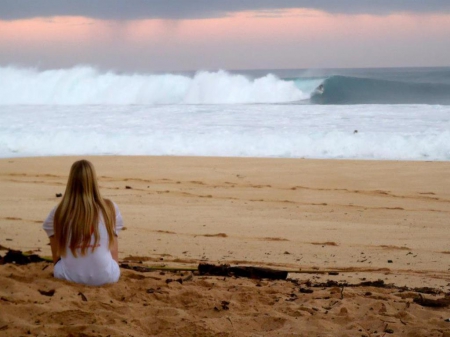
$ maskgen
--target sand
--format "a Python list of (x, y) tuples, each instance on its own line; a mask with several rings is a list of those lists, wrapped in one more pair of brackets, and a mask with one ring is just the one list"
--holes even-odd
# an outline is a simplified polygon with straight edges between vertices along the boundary
[[(292, 159), (162, 157), (104, 157), (89, 157), (96, 167), (103, 195), (115, 201), (121, 209), (126, 228), (119, 236), (120, 261), (146, 266), (195, 267), (201, 262), (262, 266), (292, 271), (287, 281), (254, 280), (242, 278), (193, 275), (189, 272), (142, 273), (124, 269), (119, 283), (96, 288), (73, 284), (52, 278), (52, 265), (44, 262), (24, 266), (0, 265), (0, 335), (73, 336), (344, 336), (450, 336), (450, 308), (428, 308), (413, 302), (419, 292), (405, 288), (432, 287), (438, 295), (424, 294), (429, 299), (444, 298), (450, 291), (450, 233), (448, 229), (450, 206), (450, 162), (340, 161)], [(58, 202), (57, 193), (63, 193), (70, 166), (78, 157), (0, 159), (0, 245), (50, 257), (48, 241), (42, 229), (42, 221)], [(381, 279), (393, 288), (337, 286), (312, 287), (329, 280), (351, 284)], [(338, 271), (339, 275), (300, 273), (307, 270)], [(39, 291), (55, 290), (53, 296), (42, 295)], [(299, 289), (312, 289), (313, 293), (302, 293)]]

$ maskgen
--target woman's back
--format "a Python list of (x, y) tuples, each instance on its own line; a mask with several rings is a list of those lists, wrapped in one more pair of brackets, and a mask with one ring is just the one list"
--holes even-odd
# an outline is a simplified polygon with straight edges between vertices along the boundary
[(97, 182), (95, 170), (92, 164), (85, 160), (79, 160), (72, 165), (64, 196), (58, 206), (51, 211), (44, 223), (43, 227), (50, 239), (50, 243), (55, 264), (54, 273), (55, 277), (89, 285), (99, 285), (107, 283), (117, 282), (120, 276), (120, 270), (117, 262), (118, 258), (118, 247), (117, 236), (123, 225), (123, 221), (117, 205), (110, 201), (101, 197)]

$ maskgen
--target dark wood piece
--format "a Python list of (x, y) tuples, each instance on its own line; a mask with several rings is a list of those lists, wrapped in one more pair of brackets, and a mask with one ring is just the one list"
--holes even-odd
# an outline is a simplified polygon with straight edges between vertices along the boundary
[(450, 298), (448, 297), (436, 299), (428, 299), (419, 294), (419, 297), (415, 298), (413, 301), (418, 304), (422, 306), (429, 307), (441, 308), (450, 306)]
[(236, 266), (232, 267), (226, 264), (221, 265), (205, 264), (199, 264), (198, 270), (201, 275), (227, 276), (246, 277), (246, 278), (259, 279), (284, 280), (287, 278), (288, 272), (286, 271), (276, 270), (268, 268), (255, 267), (251, 266)]

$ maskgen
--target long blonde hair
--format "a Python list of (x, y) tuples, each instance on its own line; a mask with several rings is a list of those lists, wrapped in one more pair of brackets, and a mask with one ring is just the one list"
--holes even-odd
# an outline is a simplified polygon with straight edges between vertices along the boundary
[[(88, 160), (75, 161), (71, 168), (65, 192), (63, 197), (55, 212), (54, 223), (54, 229), (57, 251), (60, 256), (65, 256), (67, 246), (76, 258), (77, 254), (76, 250), (80, 248), (82, 256), (86, 255), (88, 248), (91, 247), (94, 252), (100, 238), (98, 226), (100, 211), (101, 213), (107, 230), (110, 250), (114, 241), (115, 217), (115, 209), (113, 203), (109, 200), (101, 198), (94, 167)], [(91, 246), (91, 240), (93, 234), (94, 236), (94, 242)]]

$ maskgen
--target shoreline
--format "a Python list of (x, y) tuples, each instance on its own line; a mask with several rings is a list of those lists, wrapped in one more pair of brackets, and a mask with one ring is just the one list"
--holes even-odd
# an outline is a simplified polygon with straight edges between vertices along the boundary
[(314, 161), (361, 162), (384, 162), (389, 163), (389, 162), (412, 163), (448, 163), (450, 160), (428, 159), (388, 159), (384, 158), (380, 159), (374, 158), (331, 158), (309, 157), (283, 157), (275, 156), (271, 157), (259, 156), (220, 156), (198, 155), (150, 155), (144, 154), (140, 155), (132, 154), (97, 154), (77, 155), (71, 154), (63, 155), (57, 154), (59, 155), (44, 155), (28, 156), (6, 157), (0, 157), (0, 161), (7, 160), (26, 160), (60, 158), (72, 158), (75, 160), (79, 159), (100, 158), (115, 158), (113, 157), (122, 158), (150, 158), (159, 159), (163, 158), (196, 159), (194, 158), (203, 159), (221, 160), (232, 159), (243, 160), (247, 159), (252, 160), (291, 160), (295, 161), (299, 160)]

